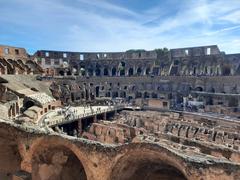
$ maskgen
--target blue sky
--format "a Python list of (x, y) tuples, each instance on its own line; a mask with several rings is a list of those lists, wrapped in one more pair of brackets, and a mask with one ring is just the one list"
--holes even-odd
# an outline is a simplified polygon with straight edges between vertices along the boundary
[(39, 49), (63, 50), (74, 51), (124, 51), (130, 49), (144, 49), (148, 50), (152, 49), (165, 47), (172, 48), (196, 46), (218, 44), (221, 50), (227, 53), (235, 53), (240, 52), (240, 0), (0, 0), (0, 22), (1, 26), (0, 31), (0, 44), (6, 44), (21, 47), (25, 47), (31, 54)]

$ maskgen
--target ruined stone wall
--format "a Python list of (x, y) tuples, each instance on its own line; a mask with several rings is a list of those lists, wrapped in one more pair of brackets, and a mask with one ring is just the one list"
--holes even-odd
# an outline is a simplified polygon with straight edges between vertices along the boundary
[(107, 52), (101, 52), (91, 53), (83, 52), (37, 51), (33, 57), (37, 58), (40, 64), (46, 69), (52, 68), (55, 70), (54, 74), (64, 76), (68, 75), (87, 76), (141, 76), (152, 76), (150, 75), (159, 76), (175, 75), (186, 76), (191, 75), (198, 76), (196, 75), (207, 76), (220, 76), (239, 75), (239, 56), (235, 55), (236, 56), (230, 55), (228, 56), (221, 52), (216, 45), (212, 46), (208, 46), (172, 49), (164, 54), (161, 53), (157, 50), (152, 51), (138, 50), (132, 50), (124, 52), (111, 53)]
[(138, 98), (163, 99), (170, 100), (170, 103), (175, 102), (179, 103), (183, 102), (183, 97), (186, 97), (190, 95), (200, 101), (203, 101), (205, 105), (222, 105), (226, 107), (238, 107), (239, 105), (239, 97), (238, 93), (240, 93), (239, 76), (232, 76), (219, 78), (214, 76), (208, 77), (180, 76), (167, 76), (165, 77), (104, 77), (106, 78), (98, 77), (93, 77), (89, 78), (83, 77), (79, 77), (74, 80), (63, 78), (58, 78), (54, 79), (54, 83), (52, 86), (53, 94), (55, 94), (55, 98), (60, 99), (64, 102), (71, 102), (83, 100), (89, 100), (100, 97), (109, 97), (113, 98), (120, 97), (129, 100)]
[(210, 116), (205, 117), (201, 115), (193, 114), (189, 113), (183, 114), (168, 112), (170, 113), (163, 113), (150, 111), (144, 112), (132, 112), (124, 111), (121, 116), (117, 121), (128, 125), (132, 127), (140, 128), (144, 128), (147, 132), (152, 134), (157, 133), (168, 135), (171, 134), (172, 136), (184, 138), (193, 141), (207, 142), (220, 145), (229, 148), (234, 149), (238, 151), (240, 150), (240, 136), (238, 135), (240, 131), (240, 127), (237, 121), (229, 121), (222, 119), (214, 118)]
[[(153, 178), (160, 178), (174, 179), (178, 177), (180, 179), (197, 180), (204, 179), (208, 180), (217, 179), (237, 179), (239, 176), (239, 165), (221, 157), (207, 156), (203, 154), (195, 152), (190, 153), (189, 151), (183, 149), (181, 150), (167, 145), (160, 142), (150, 143), (135, 143), (118, 146), (113, 145), (109, 146), (90, 141), (53, 134), (42, 129), (38, 129), (28, 126), (23, 126), (5, 122), (1, 120), (0, 133), (1, 142), (5, 142), (1, 149), (0, 164), (0, 176), (6, 179), (10, 179), (14, 176), (19, 176), (23, 170), (31, 178), (37, 180), (45, 180), (56, 179), (71, 180), (77, 178), (95, 180), (102, 180), (134, 178), (144, 177), (143, 174)], [(11, 162), (11, 166), (8, 166), (7, 162)], [(12, 147), (10, 152), (8, 147)]]
[(31, 59), (30, 55), (28, 55), (26, 50), (24, 48), (20, 48), (9, 46), (0, 46), (0, 75), (5, 74), (41, 74), (43, 71), (42, 67), (40, 67), (37, 63)]

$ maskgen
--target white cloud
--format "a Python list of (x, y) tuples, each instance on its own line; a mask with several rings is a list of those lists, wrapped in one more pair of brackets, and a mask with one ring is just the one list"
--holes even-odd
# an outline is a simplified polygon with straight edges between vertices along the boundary
[[(236, 48), (230, 49), (231, 46), (226, 46), (227, 43), (232, 43), (239, 47), (237, 39), (237, 35), (229, 35), (229, 33), (240, 28), (239, 21), (240, 14), (237, 8), (240, 8), (240, 1), (234, 0), (227, 4), (225, 0), (212, 1), (206, 0), (187, 0), (183, 1), (176, 11), (171, 13), (171, 7), (167, 8), (160, 5), (141, 12), (133, 11), (125, 7), (119, 6), (104, 0), (78, 0), (73, 4), (69, 4), (69, 1), (53, 0), (8, 0), (5, 6), (0, 7), (1, 13), (5, 15), (0, 17), (0, 23), (19, 27), (19, 33), (31, 36), (36, 43), (36, 47), (40, 49), (45, 48), (79, 51), (122, 51), (135, 48), (148, 49), (152, 49), (166, 46), (170, 48), (174, 48), (186, 46), (194, 46), (212, 44), (217, 44), (227, 52), (234, 52)], [(222, 27), (214, 26), (217, 24), (223, 24), (225, 23), (236, 23), (231, 26), (227, 25)], [(12, 4), (19, 7), (12, 12)], [(152, 22), (152, 26), (147, 24)]]

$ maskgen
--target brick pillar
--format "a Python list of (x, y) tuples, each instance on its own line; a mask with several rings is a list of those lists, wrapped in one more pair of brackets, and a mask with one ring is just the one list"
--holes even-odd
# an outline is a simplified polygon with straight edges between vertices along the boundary
[(106, 111), (103, 115), (104, 117), (103, 116), (104, 120), (107, 120), (107, 115)]
[(97, 115), (95, 115), (93, 116), (94, 120), (94, 123), (98, 122), (97, 121)]

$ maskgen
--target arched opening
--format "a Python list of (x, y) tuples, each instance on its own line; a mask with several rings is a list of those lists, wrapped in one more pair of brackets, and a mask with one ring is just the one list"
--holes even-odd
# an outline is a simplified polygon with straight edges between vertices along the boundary
[(121, 69), (120, 72), (120, 76), (125, 76), (125, 69)]
[(144, 92), (144, 98), (149, 98), (149, 93), (148, 92)]
[(127, 92), (123, 91), (121, 92), (120, 93), (120, 97), (122, 98), (126, 98), (126, 93)]
[(152, 92), (151, 96), (152, 94), (152, 98), (158, 98), (158, 95), (156, 93)]
[(174, 65), (179, 65), (179, 60), (174, 60)]
[(150, 68), (147, 68), (146, 71), (146, 75), (150, 75)]
[(139, 67), (137, 70), (137, 75), (141, 75), (142, 71), (143, 70)]
[(72, 75), (71, 71), (69, 70), (67, 70), (67, 75), (70, 75), (68, 76)]
[[(183, 173), (171, 163), (165, 160), (161, 160), (158, 155), (157, 155), (153, 153), (146, 153), (134, 152), (134, 154), (128, 155), (126, 155), (120, 159), (114, 167), (112, 171), (112, 173), (109, 179), (120, 180), (140, 180), (138, 179), (145, 180), (155, 180), (159, 179), (164, 180), (187, 180), (187, 179)], [(181, 167), (180, 165), (176, 165), (176, 166)]]
[(237, 98), (230, 98), (228, 102), (228, 106), (231, 107), (238, 107), (238, 102)]
[(95, 72), (96, 77), (97, 76), (101, 76), (101, 70), (100, 69), (96, 69)]
[(156, 67), (154, 67), (152, 73), (152, 74), (156, 76), (160, 74), (159, 73), (160, 69)]
[(111, 95), (111, 93), (110, 92), (106, 92), (105, 96), (108, 97), (112, 96)]
[(112, 98), (114, 98), (118, 97), (118, 92), (112, 92)]
[(64, 76), (64, 71), (62, 70), (60, 70), (59, 73), (60, 76)]
[(211, 97), (207, 97), (206, 100), (206, 105), (213, 105), (213, 98)]
[(108, 76), (109, 75), (108, 70), (107, 68), (104, 68), (104, 76)]
[(130, 68), (128, 71), (128, 76), (133, 76), (133, 68)]
[(96, 97), (99, 97), (99, 86), (96, 86)]
[(196, 87), (195, 90), (196, 91), (203, 91), (203, 88), (199, 86), (200, 87)]
[(25, 101), (24, 106), (25, 109), (27, 109), (35, 105), (33, 101), (29, 100), (27, 101)]
[(140, 92), (136, 92), (136, 98), (142, 98), (142, 93)]
[(225, 76), (229, 76), (231, 74), (231, 70), (230, 66), (223, 66), (222, 71), (222, 75)]
[(75, 154), (69, 149), (63, 146), (59, 146), (55, 147), (52, 146), (48, 147), (39, 147), (39, 149), (35, 152), (31, 162), (32, 164), (32, 179), (52, 179), (71, 180), (80, 179), (87, 180), (87, 178), (85, 170), (82, 163), (81, 162)]
[(193, 75), (194, 75), (198, 74), (196, 73), (197, 71), (196, 72), (196, 67), (194, 67), (193, 70)]
[(88, 74), (89, 76), (93, 76), (93, 69), (88, 69)]
[(116, 68), (114, 68), (116, 67), (112, 68), (112, 76), (116, 76)]
[(210, 92), (215, 93), (215, 90), (212, 86), (210, 89)]

